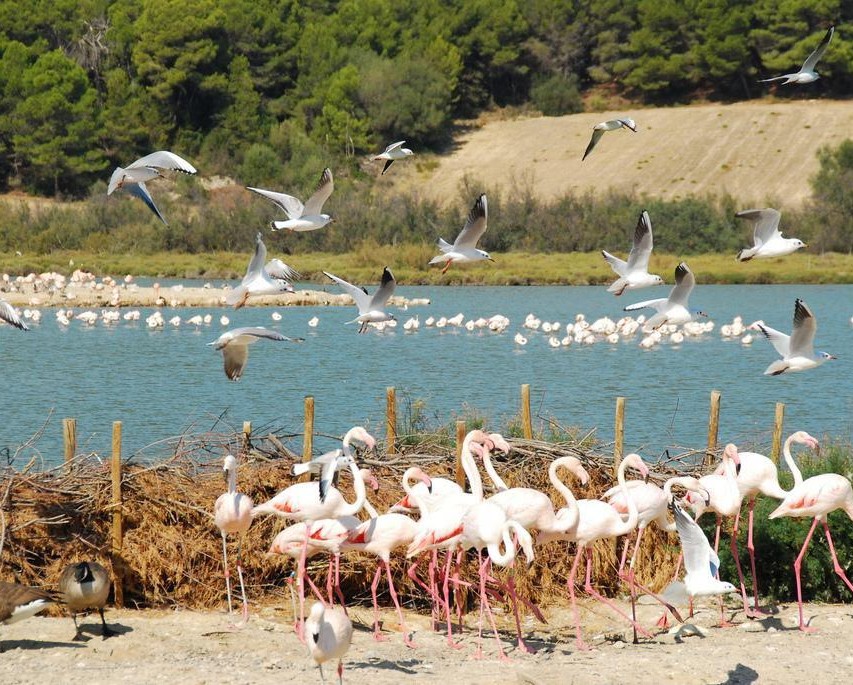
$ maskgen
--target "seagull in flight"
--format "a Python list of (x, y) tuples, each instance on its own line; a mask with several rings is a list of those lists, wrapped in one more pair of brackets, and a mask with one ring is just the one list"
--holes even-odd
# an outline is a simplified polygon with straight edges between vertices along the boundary
[(740, 251), (737, 256), (738, 261), (744, 262), (756, 258), (765, 258), (782, 256), (790, 254), (803, 247), (808, 247), (803, 241), (795, 238), (783, 238), (778, 226), (782, 215), (778, 210), (770, 208), (744, 210), (736, 213), (735, 217), (752, 222), (754, 228), (753, 235), (754, 246)]
[(344, 454), (342, 449), (339, 448), (313, 458), (308, 462), (292, 464), (291, 474), (296, 477), (308, 473), (320, 476), (319, 483), (320, 501), (325, 502), (326, 496), (333, 483), (334, 477), (337, 471), (353, 463), (353, 458)]
[(240, 379), (248, 359), (248, 346), (262, 339), (278, 341), (303, 342), (302, 338), (289, 338), (275, 331), (262, 327), (240, 327), (225, 332), (216, 340), (207, 344), (217, 350), (221, 350), (223, 355), (225, 375), (231, 380), (236, 381)]
[(807, 58), (798, 72), (779, 76), (761, 80), (758, 82), (770, 82), (785, 79), (782, 85), (790, 83), (800, 83), (804, 84), (814, 82), (819, 78), (819, 74), (814, 69), (826, 50), (834, 34), (834, 26), (830, 26), (819, 46)]
[(817, 326), (815, 317), (806, 304), (799, 298), (795, 300), (792, 334), (789, 336), (766, 325), (760, 321), (753, 324), (771, 343), (783, 359), (772, 362), (763, 375), (778, 375), (788, 372), (807, 370), (818, 366), (837, 357), (825, 352), (814, 352), (813, 342)]
[(445, 273), (453, 262), (465, 262), (486, 260), (494, 261), (487, 252), (476, 247), (477, 243), (487, 229), (488, 211), (487, 199), (485, 194), (481, 194), (475, 202), (463, 227), (452, 246), (439, 237), (438, 246), (442, 254), (432, 258), (428, 264), (435, 264), (446, 263), (441, 273)]
[(369, 323), (374, 323), (395, 320), (394, 316), (385, 312), (385, 307), (396, 286), (396, 281), (390, 269), (386, 266), (383, 272), (380, 286), (371, 298), (366, 289), (358, 287), (328, 272), (322, 272), (328, 277), (335, 282), (348, 294), (353, 298), (358, 309), (359, 314), (357, 318), (346, 323), (360, 323), (359, 333), (366, 333)]
[(28, 327), (12, 305), (0, 297), (0, 321), (4, 321), (9, 324), (23, 331), (28, 331), (30, 327)]
[(197, 172), (196, 168), (183, 158), (169, 151), (156, 151), (133, 162), (126, 167), (117, 167), (111, 176), (106, 195), (111, 195), (115, 190), (124, 189), (142, 199), (145, 203), (164, 224), (168, 224), (157, 207), (146, 187), (145, 182), (164, 176), (163, 171), (176, 171), (192, 175)]
[(653, 308), (657, 312), (646, 321), (645, 329), (656, 329), (665, 324), (679, 325), (689, 322), (697, 316), (708, 316), (705, 312), (687, 309), (689, 295), (695, 284), (695, 277), (685, 262), (681, 262), (675, 269), (675, 285), (667, 298), (661, 298), (641, 302), (624, 307), (624, 311), (632, 311), (645, 308)]
[(271, 201), (288, 215), (287, 221), (271, 221), (271, 227), (275, 230), (285, 229), (296, 232), (310, 231), (319, 229), (334, 221), (330, 215), (322, 213), (322, 207), (329, 198), (334, 188), (333, 176), (330, 168), (325, 168), (321, 175), (315, 192), (304, 204), (297, 198), (286, 194), (248, 186), (247, 189), (260, 195)]
[(670, 506), (675, 518), (675, 523), (681, 545), (685, 570), (684, 585), (689, 597), (710, 596), (736, 592), (737, 588), (732, 583), (720, 581), (716, 578), (720, 564), (719, 558), (712, 548), (701, 527), (672, 500)]
[(587, 147), (582, 158), (582, 162), (590, 154), (606, 131), (610, 131), (617, 130), (621, 128), (626, 128), (636, 133), (637, 129), (635, 121), (630, 118), (619, 118), (602, 122), (594, 126), (592, 135)]
[(299, 273), (278, 259), (271, 260), (265, 264), (267, 256), (267, 250), (262, 239), (262, 234), (257, 232), (255, 251), (240, 285), (229, 292), (226, 296), (226, 303), (235, 307), (239, 308), (245, 305), (250, 295), (257, 295), (278, 294), (284, 292), (294, 292), (293, 286), (289, 281), (300, 277)]
[(603, 250), (602, 254), (612, 269), (619, 277), (615, 282), (608, 287), (608, 292), (612, 292), (617, 296), (622, 295), (625, 290), (635, 289), (664, 284), (663, 280), (660, 276), (648, 273), (648, 266), (653, 246), (652, 228), (648, 212), (644, 209), (640, 214), (633, 238), (633, 244), (627, 262), (620, 259)]
[(373, 161), (382, 160), (387, 160), (380, 175), (384, 175), (393, 163), (394, 161), (403, 159), (414, 154), (412, 150), (407, 148), (402, 147), (406, 141), (404, 140), (389, 144), (384, 151), (376, 155), (372, 159)]

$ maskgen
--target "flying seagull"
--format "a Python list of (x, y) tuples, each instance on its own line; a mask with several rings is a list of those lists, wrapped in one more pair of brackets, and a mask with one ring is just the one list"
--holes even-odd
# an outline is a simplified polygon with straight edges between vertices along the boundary
[(704, 312), (691, 310), (687, 307), (689, 295), (695, 284), (695, 277), (685, 262), (681, 262), (675, 269), (675, 285), (667, 298), (663, 298), (645, 301), (624, 307), (624, 311), (632, 311), (645, 308), (653, 308), (658, 312), (649, 318), (644, 326), (648, 329), (656, 329), (665, 324), (679, 325), (689, 322), (697, 316), (708, 316)]
[(263, 338), (276, 341), (302, 342), (302, 338), (289, 338), (277, 332), (261, 327), (240, 327), (225, 332), (216, 340), (208, 344), (217, 350), (221, 350), (223, 355), (225, 375), (231, 380), (236, 381), (240, 379), (248, 359), (248, 346)]
[(343, 454), (343, 450), (339, 448), (313, 458), (309, 462), (293, 464), (291, 471), (293, 476), (299, 476), (309, 473), (320, 476), (319, 483), (320, 501), (325, 502), (326, 496), (333, 482), (334, 476), (338, 470), (347, 466), (353, 462), (352, 457)]
[(28, 331), (29, 329), (17, 312), (7, 301), (0, 298), (0, 321), (4, 321), (9, 324), (24, 331)]
[(800, 299), (796, 299), (794, 307), (793, 330), (790, 336), (767, 326), (762, 322), (757, 322), (753, 325), (770, 341), (782, 358), (772, 363), (765, 371), (764, 375), (778, 375), (788, 372), (801, 371), (816, 367), (827, 361), (836, 357), (825, 352), (814, 352), (813, 342), (817, 327), (814, 315), (805, 303)]
[(593, 132), (589, 143), (582, 158), (583, 162), (597, 144), (599, 140), (603, 135), (605, 131), (610, 131), (617, 130), (624, 127), (636, 133), (637, 131), (635, 120), (628, 118), (618, 118), (611, 120), (605, 121), (598, 124), (593, 127)]
[(387, 146), (383, 153), (375, 155), (372, 159), (373, 161), (382, 160), (387, 160), (380, 175), (384, 175), (393, 163), (394, 161), (403, 159), (414, 154), (412, 150), (407, 148), (402, 147), (406, 141), (398, 141)]
[(815, 70), (816, 65), (823, 55), (827, 48), (834, 34), (834, 26), (830, 26), (819, 46), (807, 58), (798, 72), (779, 76), (761, 80), (758, 82), (770, 82), (785, 79), (782, 85), (790, 83), (800, 83), (804, 84), (814, 82), (819, 78), (819, 74)]
[(175, 171), (193, 175), (197, 172), (196, 168), (183, 158), (169, 151), (162, 150), (154, 152), (135, 161), (125, 168), (117, 167), (111, 176), (106, 195), (112, 194), (115, 190), (124, 189), (142, 199), (145, 203), (164, 224), (168, 224), (155, 204), (145, 184), (146, 182), (164, 176), (163, 171)]
[(296, 232), (301, 232), (319, 229), (334, 221), (330, 215), (322, 213), (323, 204), (328, 200), (334, 188), (333, 176), (330, 168), (325, 168), (322, 173), (315, 191), (305, 204), (295, 197), (282, 193), (251, 187), (246, 188), (270, 200), (287, 214), (288, 220), (271, 222), (271, 227), (275, 230), (285, 229)]
[(284, 292), (295, 292), (289, 280), (299, 278), (300, 274), (280, 260), (274, 259), (265, 264), (267, 255), (267, 250), (262, 239), (262, 234), (257, 232), (255, 251), (240, 285), (229, 292), (226, 296), (226, 303), (237, 308), (244, 306), (250, 295), (257, 295), (276, 294)]
[(355, 319), (346, 323), (360, 323), (359, 333), (366, 333), (369, 323), (376, 323), (396, 319), (393, 315), (386, 313), (384, 309), (396, 286), (396, 281), (389, 267), (384, 267), (380, 286), (371, 298), (366, 289), (357, 287), (342, 279), (327, 272), (322, 272), (328, 277), (334, 281), (348, 294), (353, 298), (358, 309), (359, 316)]
[(684, 583), (687, 593), (690, 597), (701, 596), (709, 596), (737, 592), (737, 588), (732, 583), (720, 581), (716, 578), (720, 563), (718, 555), (713, 550), (700, 526), (677, 505), (673, 499), (670, 506), (675, 518), (675, 523), (682, 549), (685, 572)]
[(738, 261), (744, 262), (756, 258), (767, 258), (788, 255), (803, 247), (808, 247), (803, 241), (795, 238), (783, 238), (778, 226), (780, 221), (781, 215), (778, 210), (770, 208), (744, 210), (736, 213), (735, 217), (752, 222), (754, 230), (753, 235), (754, 246), (740, 251), (737, 256)]
[(653, 246), (652, 228), (648, 212), (644, 209), (640, 214), (633, 237), (633, 244), (627, 262), (620, 259), (603, 250), (602, 254), (612, 269), (619, 277), (615, 282), (608, 287), (608, 292), (612, 292), (617, 296), (622, 295), (625, 290), (635, 289), (664, 284), (663, 280), (660, 276), (648, 273), (648, 265)]
[(441, 273), (446, 273), (452, 262), (463, 262), (487, 260), (494, 261), (488, 253), (475, 247), (477, 243), (487, 228), (488, 212), (487, 199), (485, 194), (481, 194), (474, 203), (463, 228), (452, 246), (439, 237), (438, 246), (442, 254), (432, 258), (428, 264), (446, 263)]

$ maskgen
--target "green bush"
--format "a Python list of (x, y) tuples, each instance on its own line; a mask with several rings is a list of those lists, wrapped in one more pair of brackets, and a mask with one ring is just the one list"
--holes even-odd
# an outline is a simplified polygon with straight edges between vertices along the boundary
[(535, 83), (531, 89), (531, 99), (535, 107), (547, 116), (560, 116), (583, 111), (583, 103), (579, 89), (577, 76), (573, 74), (566, 76), (562, 74), (556, 74)]

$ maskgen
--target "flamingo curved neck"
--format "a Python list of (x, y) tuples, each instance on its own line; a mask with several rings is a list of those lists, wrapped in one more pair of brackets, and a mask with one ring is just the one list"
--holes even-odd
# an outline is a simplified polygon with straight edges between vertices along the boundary
[(625, 472), (628, 465), (628, 460), (622, 460), (617, 472), (617, 478), (619, 486), (626, 500), (628, 509), (628, 517), (623, 523), (623, 532), (616, 534), (621, 535), (633, 531), (637, 525), (639, 516), (636, 504), (631, 496), (630, 492), (625, 480)]
[(478, 501), (483, 499), (483, 489), (482, 480), (476, 465), (471, 449), (470, 445), (473, 439), (470, 433), (463, 442), (461, 453), (461, 460), (464, 471), (468, 479), (472, 493)]
[(505, 525), (502, 532), (502, 541), (504, 549), (502, 554), (500, 550), (500, 543), (490, 543), (487, 547), (488, 553), (492, 563), (502, 567), (507, 565), (513, 561), (516, 555), (516, 551), (510, 534), (511, 526)]
[(344, 455), (352, 459), (354, 455), (353, 456), (351, 445), (351, 441), (355, 436), (356, 428), (351, 428), (345, 435), (342, 441), (342, 446)]
[(429, 510), (428, 500), (423, 496), (421, 492), (415, 489), (412, 485), (411, 481), (417, 468), (413, 467), (404, 472), (402, 482), (402, 486), (410, 502), (413, 502), (420, 512), (421, 516), (425, 515)]
[(549, 479), (553, 486), (564, 498), (566, 506), (559, 511), (566, 513), (561, 516), (558, 512), (558, 517), (561, 523), (560, 528), (565, 532), (571, 530), (576, 527), (579, 519), (579, 510), (577, 505), (577, 501), (572, 492), (562, 481), (557, 474), (557, 470), (561, 463), (560, 459), (555, 459), (549, 466)]
[(796, 487), (803, 483), (803, 478), (800, 469), (794, 460), (790, 450), (795, 434), (793, 434), (787, 438), (783, 446), (783, 456), (788, 467), (792, 474), (794, 481), (794, 487)]
[(228, 493), (232, 495), (237, 493), (237, 477), (236, 468), (228, 469)]
[(355, 516), (364, 506), (366, 499), (366, 489), (365, 482), (356, 464), (352, 461), (349, 465), (353, 478), (355, 494), (355, 500), (350, 504), (346, 503), (339, 513), (340, 516), (347, 516), (345, 515)]
[(483, 461), (485, 469), (495, 487), (499, 491), (504, 491), (510, 489), (503, 479), (499, 475), (493, 465), (490, 452), (486, 450), (483, 457)]

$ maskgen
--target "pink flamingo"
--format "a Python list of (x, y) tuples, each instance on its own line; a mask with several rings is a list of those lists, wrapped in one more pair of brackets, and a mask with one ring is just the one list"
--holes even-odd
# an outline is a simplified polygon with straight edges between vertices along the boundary
[[(679, 622), (683, 621), (674, 607), (663, 599), (637, 582), (635, 578), (635, 565), (643, 534), (646, 528), (651, 522), (655, 522), (660, 529), (669, 532), (675, 532), (676, 528), (675, 523), (669, 521), (667, 513), (672, 496), (671, 491), (673, 486), (677, 485), (692, 491), (706, 495), (699, 481), (694, 477), (685, 476), (669, 478), (662, 488), (655, 484), (640, 480), (626, 481), (626, 487), (638, 511), (637, 533), (633, 551), (628, 566), (627, 574), (623, 573), (630, 542), (626, 540), (618, 571), (619, 578), (629, 584), (632, 606), (632, 617), (636, 620), (636, 591), (637, 587), (661, 603)], [(628, 498), (618, 485), (601, 495), (614, 509), (624, 516), (628, 514)], [(636, 633), (633, 641), (637, 643)]]
[[(308, 522), (301, 521), (286, 528), (279, 532), (273, 540), (268, 551), (270, 555), (276, 554), (290, 557), (297, 563), (301, 557), (305, 548), (306, 560), (327, 551), (321, 547), (312, 544), (310, 539)], [(318, 600), (326, 602), (321, 592), (311, 579), (310, 575), (306, 574), (305, 578)], [(291, 599), (294, 618), (296, 616), (296, 607), (291, 588)], [(309, 541), (306, 548), (306, 535)]]
[(242, 612), (243, 624), (248, 623), (248, 605), (243, 582), (241, 556), (242, 540), (251, 523), (251, 515), (253, 504), (252, 499), (245, 495), (237, 492), (236, 482), (237, 476), (237, 460), (230, 454), (224, 458), (223, 470), (227, 481), (227, 492), (218, 497), (214, 506), (214, 520), (221, 533), (223, 549), (223, 560), (229, 613), (232, 613), (230, 574), (227, 558), (227, 543), (226, 539), (228, 534), (238, 534), (238, 541), (237, 568), (242, 600)]
[(594, 541), (628, 534), (636, 527), (638, 519), (638, 510), (629, 494), (625, 481), (625, 471), (629, 466), (637, 470), (645, 477), (648, 473), (648, 468), (639, 455), (632, 453), (625, 456), (617, 471), (617, 479), (628, 503), (628, 517), (624, 520), (614, 508), (601, 500), (587, 499), (578, 500), (579, 518), (576, 530), (570, 535), (555, 533), (540, 533), (536, 542), (545, 542), (555, 539), (575, 539), (577, 546), (577, 553), (569, 574), (568, 584), (576, 626), (576, 643), (579, 650), (588, 650), (589, 646), (583, 640), (575, 592), (575, 581), (580, 560), (586, 553), (586, 574), (584, 590), (591, 596), (608, 606), (634, 626), (638, 632), (647, 637), (652, 636), (612, 603), (594, 589), (591, 582), (592, 559), (589, 547)]
[[(760, 494), (782, 500), (789, 494), (779, 485), (777, 468), (772, 460), (763, 455), (752, 452), (738, 452), (741, 466), (736, 479), (741, 496), (748, 500), (748, 529), (747, 548), (749, 553), (753, 584), (753, 607), (747, 610), (746, 614), (750, 619), (766, 614), (759, 607), (759, 597), (753, 536), (753, 519), (756, 496)], [(818, 441), (804, 431), (798, 431), (787, 437), (783, 447), (783, 455), (789, 467), (793, 462), (790, 450), (792, 442), (806, 445), (813, 449), (817, 449)], [(747, 606), (745, 584), (738, 557), (734, 557), (739, 575), (741, 594), (746, 608)], [(740, 514), (739, 511), (734, 524), (733, 536), (736, 536), (739, 528)], [(722, 463), (715, 473), (720, 473), (723, 468)]]
[[(723, 517), (738, 517), (743, 499), (737, 483), (737, 473), (740, 468), (740, 459), (736, 446), (729, 442), (725, 447), (722, 456), (723, 474), (712, 473), (698, 479), (702, 489), (708, 494), (708, 499), (688, 491), (683, 500), (690, 505), (694, 512), (697, 521), (705, 511), (713, 511), (716, 515), (716, 524), (714, 552), (718, 552)], [(730, 539), (731, 552), (736, 561), (738, 560), (737, 532), (735, 528)], [(733, 625), (724, 617), (722, 596), (720, 600), (721, 628)], [(744, 595), (744, 611), (749, 609)]]
[(813, 633), (817, 630), (804, 622), (801, 583), (801, 565), (818, 522), (822, 522), (836, 573), (852, 592), (853, 586), (839, 563), (828, 525), (826, 516), (831, 512), (841, 508), (853, 521), (853, 489), (849, 480), (841, 475), (832, 473), (822, 474), (803, 480), (801, 472), (792, 458), (788, 463), (794, 477), (795, 485), (782, 502), (769, 516), (770, 520), (781, 517), (815, 517), (800, 552), (794, 563), (799, 611), (799, 630)]
[[(386, 572), (390, 593), (399, 618), (405, 644), (410, 647), (416, 647), (409, 636), (405, 621), (392, 578), (390, 566), (390, 555), (392, 550), (411, 543), (415, 536), (417, 524), (414, 520), (402, 514), (394, 513), (387, 513), (372, 518), (351, 529), (348, 535), (341, 545), (341, 551), (363, 551), (378, 557), (377, 569), (371, 587), (374, 610), (374, 638), (378, 641), (383, 639), (380, 629), (377, 589), (380, 581), (383, 565)], [(417, 478), (427, 487), (431, 484), (429, 478), (419, 467), (410, 467), (403, 476), (407, 487), (410, 479)]]
[[(483, 456), (484, 467), (499, 492), (485, 500), (500, 506), (508, 518), (517, 522), (527, 530), (535, 529), (542, 532), (562, 534), (575, 530), (578, 520), (578, 510), (575, 498), (571, 490), (558, 478), (557, 469), (562, 466), (568, 469), (585, 485), (588, 481), (588, 475), (578, 459), (574, 457), (564, 457), (556, 459), (549, 465), (549, 479), (554, 487), (564, 498), (567, 505), (555, 513), (551, 500), (544, 492), (531, 488), (509, 488), (495, 470), (489, 451), (484, 451)], [(526, 653), (534, 653), (523, 640), (514, 579), (511, 575), (506, 584), (510, 597), (516, 624), (518, 649)], [(491, 434), (490, 437), (497, 448), (509, 451), (509, 444), (498, 434)], [(529, 605), (539, 619), (544, 622), (544, 618), (536, 605)]]

